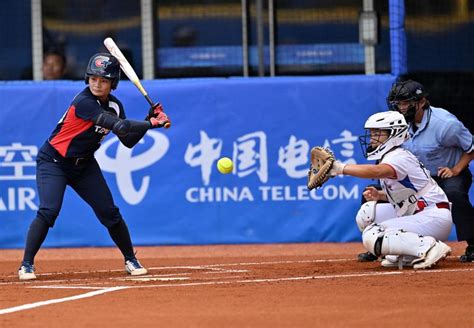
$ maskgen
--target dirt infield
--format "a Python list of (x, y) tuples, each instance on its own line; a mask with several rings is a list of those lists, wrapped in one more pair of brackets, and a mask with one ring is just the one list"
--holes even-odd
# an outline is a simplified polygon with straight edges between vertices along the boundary
[(298, 244), (173, 247), (137, 247), (139, 259), (150, 270), (147, 276), (134, 278), (125, 274), (119, 251), (113, 248), (41, 249), (36, 261), (38, 280), (31, 282), (19, 282), (16, 273), (22, 254), (20, 250), (0, 250), (0, 327), (369, 327), (373, 326), (394, 327), (474, 327), (474, 264), (461, 264), (457, 259), (464, 249), (464, 243), (450, 243), (454, 253), (433, 270), (419, 271), (381, 268), (380, 263), (358, 263), (355, 259), (356, 254), (363, 251), (361, 244)]

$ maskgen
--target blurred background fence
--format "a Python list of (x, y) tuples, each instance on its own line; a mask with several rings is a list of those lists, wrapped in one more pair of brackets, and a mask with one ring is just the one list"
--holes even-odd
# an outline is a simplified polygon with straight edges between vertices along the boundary
[(467, 0), (390, 0), (384, 1), (362, 0), (319, 1), (309, 0), (136, 0), (20, 0), (4, 2), (0, 16), (2, 49), (0, 64), (0, 80), (42, 80), (41, 67), (44, 53), (51, 51), (63, 53), (67, 61), (66, 79), (82, 79), (85, 64), (93, 53), (104, 50), (101, 40), (111, 35), (123, 49), (142, 79), (162, 78), (297, 75), (324, 75), (389, 73), (408, 76), (420, 80), (430, 92), (432, 103), (446, 108), (454, 113), (469, 127), (473, 126), (473, 115), (470, 107), (473, 102), (474, 72), (474, 22), (474, 2)]

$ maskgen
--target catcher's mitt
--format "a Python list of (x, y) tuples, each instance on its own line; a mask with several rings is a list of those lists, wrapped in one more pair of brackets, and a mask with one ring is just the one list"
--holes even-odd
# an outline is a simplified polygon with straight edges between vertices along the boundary
[(335, 158), (333, 152), (328, 148), (324, 148), (319, 146), (317, 147), (313, 147), (311, 151), (311, 161), (310, 168), (308, 172), (308, 179), (307, 186), (309, 190), (316, 188), (320, 188), (330, 177), (329, 172), (334, 164)]

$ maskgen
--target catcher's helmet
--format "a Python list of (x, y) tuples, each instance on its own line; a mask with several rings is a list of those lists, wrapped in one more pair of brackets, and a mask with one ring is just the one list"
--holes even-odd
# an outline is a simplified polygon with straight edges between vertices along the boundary
[[(394, 111), (386, 111), (384, 112), (376, 113), (369, 117), (366, 122), (364, 127), (366, 131), (364, 136), (359, 137), (363, 152), (365, 157), (370, 160), (377, 160), (383, 157), (382, 156), (395, 147), (400, 146), (403, 142), (409, 138), (408, 129), (408, 125), (404, 117), (401, 113)], [(388, 130), (388, 138), (377, 146), (375, 148), (370, 145), (371, 137), (370, 130)]]
[(87, 66), (85, 76), (85, 83), (88, 84), (89, 82), (89, 77), (93, 76), (97, 76), (112, 80), (112, 89), (116, 89), (120, 79), (120, 64), (115, 57), (108, 53), (97, 53), (91, 57)]

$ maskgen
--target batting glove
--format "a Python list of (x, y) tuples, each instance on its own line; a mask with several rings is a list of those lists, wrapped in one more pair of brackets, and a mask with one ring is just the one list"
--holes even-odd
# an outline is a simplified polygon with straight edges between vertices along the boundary
[(149, 122), (151, 126), (151, 128), (160, 128), (164, 126), (168, 123), (172, 123), (171, 122), (168, 117), (165, 113), (161, 111), (155, 116), (149, 118)]
[(163, 107), (160, 103), (158, 103), (150, 107), (147, 117), (144, 119), (148, 121), (149, 120), (153, 117), (157, 117), (159, 114), (160, 113), (164, 112)]

